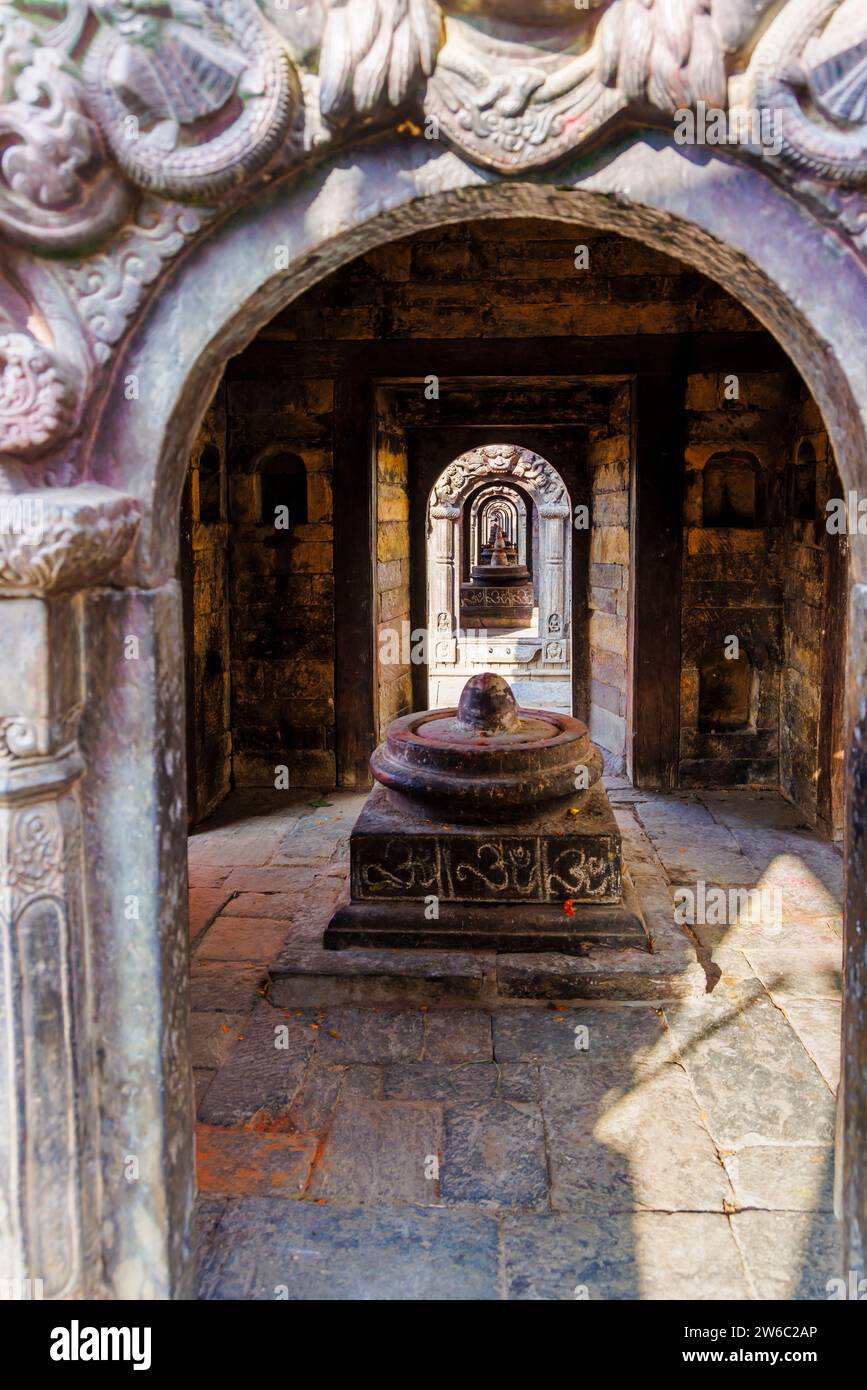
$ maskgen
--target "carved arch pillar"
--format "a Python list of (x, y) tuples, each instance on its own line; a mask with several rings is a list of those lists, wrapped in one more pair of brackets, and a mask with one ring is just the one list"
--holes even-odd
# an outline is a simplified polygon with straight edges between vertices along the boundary
[(92, 945), (86, 896), (81, 791), (85, 765), (78, 737), (84, 694), (81, 656), (84, 618), (83, 581), (107, 577), (130, 543), (139, 519), (131, 499), (98, 487), (4, 496), (0, 546), (0, 1009), (7, 1024), (0, 1035), (0, 1130), (2, 1197), (0, 1201), (0, 1264), (5, 1279), (28, 1282), (35, 1297), (94, 1297), (101, 1292), (99, 1249), (99, 1131)]
[(561, 502), (554, 505), (544, 505), (539, 508), (540, 525), (539, 552), (540, 585), (539, 592), (539, 629), (542, 642), (542, 664), (557, 666), (569, 661), (570, 620), (570, 589), (568, 541), (571, 514), (569, 505)]
[(436, 655), (440, 649), (440, 643), (454, 637), (458, 625), (456, 612), (457, 592), (456, 556), (458, 549), (456, 537), (461, 515), (461, 506), (438, 504), (431, 508), (431, 523), (430, 564), (431, 568), (429, 629), (436, 634)]

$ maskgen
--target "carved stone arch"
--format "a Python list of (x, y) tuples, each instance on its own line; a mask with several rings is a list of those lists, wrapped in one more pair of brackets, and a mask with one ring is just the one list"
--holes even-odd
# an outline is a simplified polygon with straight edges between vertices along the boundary
[(466, 503), (481, 483), (513, 483), (525, 493), (540, 516), (538, 567), (539, 582), (539, 633), (542, 640), (541, 664), (559, 666), (568, 658), (571, 600), (571, 503), (563, 478), (552, 464), (531, 450), (513, 443), (484, 445), (461, 454), (445, 468), (431, 490), (428, 505), (429, 565), (428, 628), (455, 633), (458, 629), (460, 540), (457, 533)]
[[(865, 212), (857, 196), (805, 182), (789, 190), (743, 159), (677, 146), (664, 134), (637, 136), (557, 173), (506, 181), (429, 142), (391, 133), (326, 158), (317, 168), (258, 190), (244, 209), (205, 215), (143, 200), (166, 247), (141, 259), (141, 237), (55, 270), (75, 291), (94, 356), (105, 370), (97, 391), (87, 379), (76, 400), (88, 428), (81, 457), (86, 480), (132, 495), (143, 517), (135, 548), (118, 573), (113, 564), (122, 548), (93, 546), (94, 522), (71, 517), (47, 570), (63, 576), (70, 547), (103, 557), (83, 567), (76, 588), (88, 589), (83, 626), (86, 700), (81, 742), (85, 760), (87, 900), (96, 935), (106, 1047), (104, 1095), (131, 1094), (116, 1131), (131, 1153), (155, 1136), (153, 1169), (118, 1197), (105, 1250), (106, 1285), (122, 1297), (158, 1297), (187, 1286), (192, 1192), (190, 1100), (186, 1093), (183, 758), (178, 710), (183, 701), (176, 566), (179, 501), (193, 436), (227, 362), (277, 312), (334, 269), (384, 241), (467, 218), (537, 216), (616, 232), (663, 250), (713, 278), (751, 310), (782, 344), (822, 410), (845, 487), (867, 490), (867, 288)], [(866, 878), (863, 826), (867, 590), (862, 583), (852, 594), (850, 909), (850, 1000), (857, 1001), (864, 970), (864, 908), (859, 886)], [(860, 1088), (864, 1007), (849, 1010), (848, 1201), (853, 1269), (859, 1226), (867, 1231), (867, 1103)], [(124, 961), (117, 957), (115, 924), (123, 918), (123, 888), (131, 882), (140, 893), (145, 916)], [(46, 589), (6, 537), (0, 547), (14, 592)], [(145, 995), (160, 1041), (146, 1047), (123, 997), (134, 988), (137, 1005)], [(853, 575), (863, 579), (867, 541), (852, 536)], [(117, 662), (116, 652), (130, 638), (140, 644), (142, 661)], [(118, 495), (94, 488), (96, 514), (110, 512)], [(22, 455), (15, 486), (34, 476)], [(62, 699), (72, 709), (78, 673)]]
[[(286, 180), (244, 212), (236, 212), (194, 245), (150, 296), (140, 323), (121, 345), (101, 402), (92, 402), (91, 466), (96, 477), (109, 475), (144, 502), (145, 518), (128, 577), (149, 582), (173, 573), (177, 548), (176, 513), (192, 438), (229, 357), (240, 351), (271, 318), (323, 277), (381, 243), (444, 224), (484, 217), (543, 216), (619, 233), (673, 255), (715, 280), (749, 308), (784, 347), (822, 410), (844, 483), (858, 487), (867, 450), (867, 356), (863, 347), (867, 269), (854, 247), (759, 172), (722, 155), (702, 155), (689, 147), (675, 148), (664, 136), (649, 134), (573, 176), (559, 173), (556, 188), (540, 177), (536, 183), (498, 181), (427, 142), (382, 139), (323, 165), (301, 185)], [(143, 384), (138, 398), (106, 412), (105, 400), (118, 406), (122, 382), (132, 375)], [(820, 263), (826, 256), (834, 260), (835, 277), (806, 276), (803, 267)], [(852, 538), (856, 573), (867, 567), (865, 539)], [(275, 261), (275, 247), (287, 251), (288, 269)], [(771, 240), (761, 230), (772, 220), (777, 232)], [(154, 531), (149, 516), (162, 519)]]

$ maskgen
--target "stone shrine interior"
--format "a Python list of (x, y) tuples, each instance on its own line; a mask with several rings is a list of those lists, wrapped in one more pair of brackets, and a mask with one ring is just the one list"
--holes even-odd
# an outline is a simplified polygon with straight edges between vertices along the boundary
[[(189, 805), (192, 825), (203, 823), (230, 794), (273, 790), (279, 767), (291, 788), (369, 788), (369, 757), (393, 720), (417, 710), (455, 706), (468, 677), (488, 670), (505, 676), (521, 706), (554, 709), (585, 721), (611, 776), (665, 791), (719, 788), (777, 788), (829, 839), (839, 838), (842, 825), (841, 655), (845, 636), (845, 541), (824, 528), (825, 502), (843, 493), (818, 409), (780, 348), (743, 307), (701, 274), (632, 240), (554, 223), (494, 220), (459, 225), (384, 245), (302, 295), (231, 362), (196, 440), (184, 496), (181, 566), (187, 624)], [(533, 477), (533, 459), (558, 485), (556, 518)], [(586, 246), (590, 268), (576, 270), (576, 251)], [(506, 544), (492, 555), (497, 525)]]
[[(759, 1268), (769, 1239), (789, 1242), (778, 1263), (799, 1280), (813, 1242), (833, 1241), (834, 1096), (839, 1061), (847, 539), (826, 527), (826, 503), (844, 494), (820, 412), (788, 357), (749, 312), (706, 276), (619, 234), (542, 221), (497, 219), (458, 223), (381, 245), (306, 291), (229, 362), (192, 451), (182, 506), (181, 580), (185, 607), (193, 1048), (202, 1197), (259, 1196), (375, 1209), (436, 1204), (604, 1215), (614, 1211), (627, 1248), (646, 1238), (642, 1211), (680, 1213), (641, 1265), (643, 1289), (686, 1250), (707, 1279), (705, 1220), (736, 1221), (750, 1271)], [(203, 1288), (223, 1288), (213, 1254), (247, 1235), (240, 1209), (205, 1255)], [(263, 1070), (275, 1018), (289, 1029), (299, 1056)], [(734, 1245), (719, 1248), (720, 1287), (748, 1298)], [(596, 1071), (569, 1068), (587, 1021), (602, 1050)], [(306, 1170), (290, 1192), (279, 1153), (283, 1142)], [(444, 1157), (440, 1174), (420, 1176), (418, 1148)]]

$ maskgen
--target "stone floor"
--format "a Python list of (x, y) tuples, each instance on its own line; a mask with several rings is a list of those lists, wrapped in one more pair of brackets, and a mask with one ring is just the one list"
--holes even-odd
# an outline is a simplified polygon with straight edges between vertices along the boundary
[[(236, 794), (190, 841), (193, 1037), (199, 1127), (200, 1297), (208, 1299), (705, 1299), (826, 1298), (826, 1282), (838, 1274), (837, 1227), (832, 1215), (833, 1143), (840, 1024), (841, 860), (777, 794), (721, 792), (665, 797), (636, 792), (622, 782), (611, 787), (629, 866), (656, 950), (618, 953), (614, 962), (403, 952), (323, 953), (320, 938), (345, 881), (349, 831), (364, 798), (341, 793)], [(781, 888), (783, 923), (675, 926), (671, 893), (700, 880), (714, 886)]]

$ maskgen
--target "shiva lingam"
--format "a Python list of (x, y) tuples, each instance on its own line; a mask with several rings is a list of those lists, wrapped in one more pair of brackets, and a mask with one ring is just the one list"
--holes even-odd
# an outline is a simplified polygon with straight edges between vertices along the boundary
[(506, 680), (489, 672), (468, 679), (456, 709), (428, 710), (394, 720), (370, 761), (376, 783), (350, 836), (350, 885), (324, 936), (329, 948), (403, 946), (584, 953), (593, 945), (648, 946), (640, 915), (631, 895), (624, 901), (620, 834), (601, 779), (603, 761), (582, 721), (557, 712), (519, 707)]
[(528, 567), (517, 563), (517, 548), (506, 541), (502, 528), (497, 524), (493, 529), (491, 542), (481, 550), (482, 563), (471, 567), (471, 582), (460, 585), (460, 622), (464, 628), (521, 627), (531, 623), (533, 611), (533, 592)]

